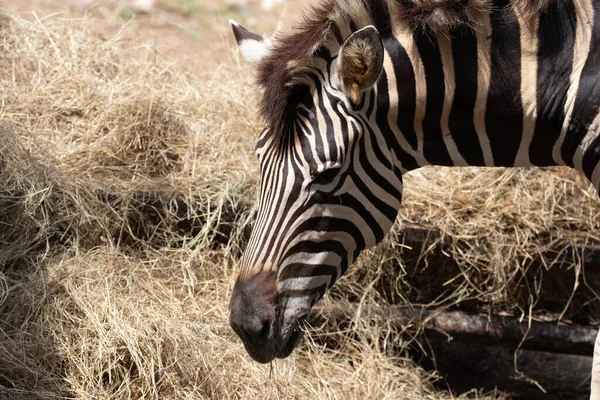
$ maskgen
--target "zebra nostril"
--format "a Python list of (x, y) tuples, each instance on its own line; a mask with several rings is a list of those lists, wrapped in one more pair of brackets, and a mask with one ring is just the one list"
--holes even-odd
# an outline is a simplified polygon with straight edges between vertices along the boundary
[(263, 326), (259, 334), (258, 338), (260, 342), (266, 342), (268, 339), (270, 335), (271, 327), (271, 322), (268, 320), (263, 323)]

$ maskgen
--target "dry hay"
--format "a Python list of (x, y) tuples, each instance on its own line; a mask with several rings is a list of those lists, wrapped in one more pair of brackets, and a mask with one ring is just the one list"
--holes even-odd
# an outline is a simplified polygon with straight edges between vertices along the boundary
[[(339, 342), (334, 350), (308, 344), (291, 359), (274, 363), (271, 369), (252, 362), (227, 324), (227, 304), (235, 273), (235, 265), (251, 219), (257, 179), (253, 150), (258, 124), (248, 103), (255, 100), (254, 89), (243, 77), (251, 75), (234, 64), (206, 76), (183, 72), (156, 55), (151, 47), (124, 41), (117, 35), (102, 41), (87, 32), (88, 21), (53, 18), (29, 22), (5, 14), (0, 20), (0, 114), (1, 128), (0, 179), (0, 398), (9, 399), (101, 398), (106, 399), (141, 398), (403, 398), (440, 399), (453, 397), (433, 390), (432, 377), (405, 359), (395, 357), (381, 338), (392, 337), (395, 348), (403, 344), (388, 326), (372, 320), (368, 329), (336, 333)], [(199, 206), (188, 214), (203, 224), (193, 236), (178, 231), (176, 212), (157, 219), (135, 214), (127, 200), (137, 191), (174, 193)], [(226, 241), (214, 242), (222, 229), (230, 229)], [(462, 397), (483, 396), (475, 392)]]
[[(227, 304), (236, 270), (235, 265), (251, 225), (257, 181), (253, 144), (261, 124), (256, 118), (256, 95), (250, 73), (237, 65), (225, 66), (209, 76), (185, 72), (161, 59), (151, 47), (113, 37), (101, 41), (86, 30), (89, 21), (52, 19), (30, 22), (4, 15), (0, 22), (0, 122), (0, 397), (7, 398), (300, 398), (452, 398), (433, 389), (432, 377), (396, 354), (407, 346), (388, 321), (362, 319), (332, 332), (335, 324), (288, 360), (274, 363), (272, 369), (252, 363), (227, 324)], [(598, 243), (600, 201), (582, 178), (567, 170), (433, 169), (418, 170), (406, 177), (404, 202), (399, 225), (381, 247), (366, 253), (328, 298), (379, 304), (387, 301), (448, 307), (468, 303), (472, 309), (539, 316), (548, 311), (535, 305), (546, 294), (543, 278), (556, 267), (544, 262), (544, 251), (561, 239), (578, 244)], [(457, 261), (459, 268), (441, 272), (432, 267), (416, 270), (398, 262), (402, 248), (397, 242), (403, 222), (427, 224), (463, 241), (448, 251), (448, 258)], [(133, 194), (141, 191), (176, 194), (195, 206), (185, 217), (197, 221), (198, 228), (192, 236), (177, 229), (177, 212), (156, 219), (140, 213), (129, 203)], [(553, 293), (561, 309), (569, 310), (578, 274), (579, 290), (586, 285), (579, 263), (564, 267), (565, 287)], [(472, 393), (462, 397), (501, 398), (501, 394)], [(597, 310), (597, 302), (590, 302), (585, 310)]]

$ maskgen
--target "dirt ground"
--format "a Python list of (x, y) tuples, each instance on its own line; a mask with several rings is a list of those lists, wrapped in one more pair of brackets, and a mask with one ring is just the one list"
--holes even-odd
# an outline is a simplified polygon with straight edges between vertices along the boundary
[(135, 1), (119, 0), (0, 0), (0, 9), (18, 13), (26, 19), (42, 19), (48, 16), (60, 14), (66, 18), (80, 18), (86, 15), (93, 18), (97, 33), (107, 38), (119, 33), (125, 38), (137, 38), (151, 46), (160, 54), (182, 67), (193, 70), (210, 72), (223, 63), (233, 62), (235, 55), (235, 47), (228, 20), (235, 19), (247, 28), (264, 35), (273, 32), (279, 23), (289, 23), (291, 19), (299, 14), (300, 9), (312, 1), (300, 2), (286, 0), (270, 9), (265, 8), (259, 0), (156, 0), (149, 10), (140, 10), (135, 7)]

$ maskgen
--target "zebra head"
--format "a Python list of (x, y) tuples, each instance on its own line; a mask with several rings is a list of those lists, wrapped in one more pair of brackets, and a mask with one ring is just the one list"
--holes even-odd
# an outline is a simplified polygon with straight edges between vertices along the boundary
[(293, 50), (306, 57), (297, 57), (277, 51), (276, 39), (265, 40), (232, 22), (234, 33), (243, 56), (258, 68), (258, 79), (263, 89), (262, 113), (268, 124), (258, 139), (256, 150), (260, 166), (261, 182), (258, 217), (241, 263), (241, 269), (230, 303), (230, 324), (242, 340), (248, 353), (258, 362), (265, 363), (289, 356), (301, 337), (299, 326), (312, 307), (356, 259), (361, 251), (378, 243), (390, 229), (397, 215), (401, 194), (401, 175), (390, 149), (376, 127), (376, 83), (383, 69), (384, 50), (377, 30), (371, 26), (349, 33), (340, 41), (340, 31), (329, 42), (313, 48), (299, 39)]

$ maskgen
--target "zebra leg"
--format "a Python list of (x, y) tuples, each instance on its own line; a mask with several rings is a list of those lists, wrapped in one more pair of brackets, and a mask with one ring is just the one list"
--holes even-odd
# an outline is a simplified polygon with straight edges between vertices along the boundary
[[(593, 357), (593, 361), (591, 379), (591, 389), (590, 400), (600, 400), (600, 329), (595, 342)], [(600, 185), (596, 182), (591, 179), (599, 194), (600, 194)], [(600, 161), (595, 169), (596, 170), (600, 164)]]
[(591, 391), (590, 400), (600, 400), (600, 330), (596, 339), (593, 357), (593, 363), (591, 381)]
[[(600, 329), (595, 342), (593, 358), (592, 374), (591, 379), (591, 391), (590, 400), (600, 400)], [(600, 144), (598, 144), (594, 153), (596, 160), (594, 168), (588, 170), (586, 174), (594, 186), (600, 196), (600, 159), (599, 155)], [(597, 143), (598, 139), (596, 139)]]
[[(584, 149), (581, 145), (580, 151), (575, 157), (575, 164), (578, 170), (586, 176), (600, 195), (600, 126), (596, 123), (584, 139), (583, 143), (592, 143)], [(600, 400), (600, 330), (595, 342), (591, 378), (591, 391), (590, 400)], [(596, 121), (600, 123), (600, 112), (596, 117)]]

